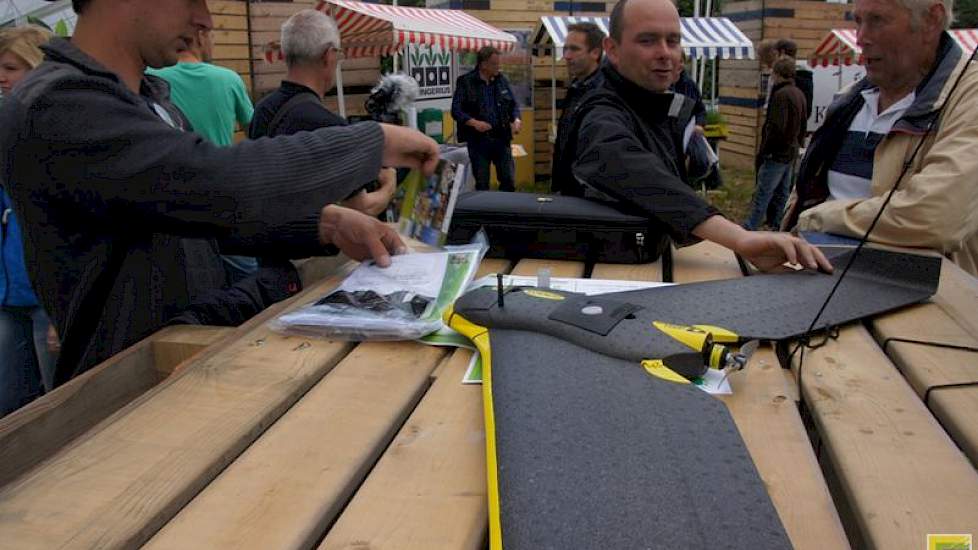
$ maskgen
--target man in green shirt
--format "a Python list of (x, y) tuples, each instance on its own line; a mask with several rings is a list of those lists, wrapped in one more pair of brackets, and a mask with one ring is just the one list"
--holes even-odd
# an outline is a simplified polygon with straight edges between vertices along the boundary
[(147, 73), (161, 77), (169, 83), (171, 90), (170, 98), (188, 118), (195, 132), (217, 145), (226, 146), (231, 145), (236, 122), (243, 128), (247, 127), (253, 115), (253, 107), (240, 76), (232, 70), (211, 64), (211, 44), (209, 31), (201, 30), (195, 34), (189, 48), (180, 52), (178, 64), (162, 69), (148, 69)]

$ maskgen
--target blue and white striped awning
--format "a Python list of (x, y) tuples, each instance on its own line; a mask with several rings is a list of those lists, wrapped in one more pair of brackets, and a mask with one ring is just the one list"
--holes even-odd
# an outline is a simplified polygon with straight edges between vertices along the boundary
[[(681, 18), (682, 46), (688, 58), (696, 58), (753, 59), (755, 55), (753, 44), (728, 18), (718, 17)], [(533, 51), (537, 54), (550, 54), (553, 47), (562, 50), (567, 34), (567, 26), (576, 22), (594, 22), (607, 34), (608, 32), (609, 18), (588, 16), (543, 16), (533, 34)]]

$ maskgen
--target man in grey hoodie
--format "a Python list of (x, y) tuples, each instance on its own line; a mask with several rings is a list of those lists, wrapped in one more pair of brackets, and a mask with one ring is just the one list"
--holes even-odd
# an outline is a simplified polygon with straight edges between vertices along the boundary
[[(290, 258), (318, 255), (337, 248), (355, 259), (373, 258), (382, 266), (404, 245), (391, 228), (372, 218), (336, 204), (374, 178), (382, 166), (406, 166), (432, 172), (438, 160), (436, 143), (421, 134), (400, 127), (370, 123), (242, 143), (222, 149), (187, 131), (186, 119), (169, 101), (166, 83), (144, 73), (145, 68), (171, 66), (196, 32), (213, 26), (205, 0), (72, 0), (78, 19), (72, 40), (57, 39), (45, 47), (46, 60), (22, 82), (0, 109), (0, 180), (7, 182), (23, 227), (27, 262), (38, 294), (63, 340), (54, 383), (61, 384), (158, 329), (190, 306), (226, 289), (217, 249), (256, 256)], [(249, 303), (236, 313), (243, 319), (294, 290), (258, 284), (230, 290)]]

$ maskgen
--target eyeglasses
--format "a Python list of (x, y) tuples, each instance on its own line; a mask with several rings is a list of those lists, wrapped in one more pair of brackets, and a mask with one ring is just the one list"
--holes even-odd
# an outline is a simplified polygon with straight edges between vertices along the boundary
[(345, 56), (344, 52), (342, 48), (334, 47), (330, 46), (329, 50), (330, 49), (336, 52), (336, 56), (338, 60), (344, 60)]

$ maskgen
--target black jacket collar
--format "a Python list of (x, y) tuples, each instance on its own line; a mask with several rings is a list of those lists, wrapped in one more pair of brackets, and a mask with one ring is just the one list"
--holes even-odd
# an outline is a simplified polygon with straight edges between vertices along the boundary
[(642, 117), (650, 121), (660, 121), (668, 117), (670, 108), (672, 104), (674, 93), (670, 92), (659, 93), (650, 91), (625, 78), (611, 63), (605, 63), (601, 70), (605, 78), (604, 86), (614, 92)]

